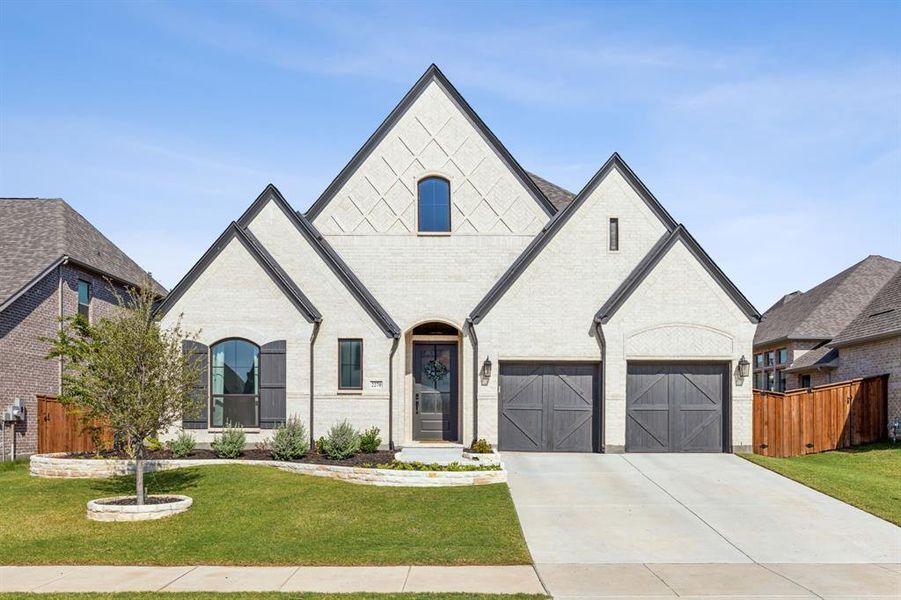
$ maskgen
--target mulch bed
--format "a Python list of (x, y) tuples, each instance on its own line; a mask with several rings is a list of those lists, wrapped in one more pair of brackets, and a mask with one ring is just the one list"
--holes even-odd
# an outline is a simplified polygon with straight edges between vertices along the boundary
[[(165, 504), (178, 502), (183, 500), (183, 498), (168, 496), (145, 496), (144, 504), (153, 505)], [(113, 500), (95, 501), (97, 504), (106, 505), (119, 505), (126, 506), (137, 505), (136, 498), (137, 497), (132, 496), (128, 497), (118, 498)]]
[[(393, 462), (395, 455), (395, 451), (380, 451), (373, 453), (366, 454), (361, 453), (349, 459), (333, 460), (316, 453), (309, 453), (303, 458), (287, 462), (347, 466), (370, 466)], [(70, 453), (65, 457), (91, 459), (95, 458), (118, 459), (130, 459), (128, 455), (123, 452), (110, 451), (99, 454), (91, 453)], [(248, 449), (243, 452), (239, 459), (248, 460), (270, 461), (275, 460), (269, 450)], [(210, 449), (196, 449), (183, 460), (197, 460), (216, 459), (220, 458)], [(145, 459), (150, 460), (166, 459), (177, 460), (172, 455), (171, 451), (165, 449), (145, 453)]]

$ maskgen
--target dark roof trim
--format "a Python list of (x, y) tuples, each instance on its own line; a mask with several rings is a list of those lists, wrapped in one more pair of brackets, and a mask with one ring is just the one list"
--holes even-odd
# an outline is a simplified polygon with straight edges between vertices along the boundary
[(22, 296), (27, 293), (30, 289), (50, 273), (66, 260), (67, 256), (62, 256), (54, 261), (17, 291), (15, 292), (0, 305), (0, 312), (6, 309)]
[(273, 258), (249, 232), (244, 230), (236, 223), (232, 222), (200, 259), (173, 289), (157, 310), (165, 315), (232, 240), (236, 238), (270, 277), (292, 303), (304, 316), (308, 322), (320, 322), (322, 317), (319, 312), (281, 268), (277, 266)]
[(558, 212), (545, 226), (473, 310), (469, 315), (477, 325), (522, 273), (526, 268), (551, 240), (612, 170), (616, 168), (646, 204), (662, 222), (669, 233), (676, 229), (676, 223), (659, 202), (615, 151), (570, 203)]
[(611, 296), (594, 317), (596, 321), (606, 324), (657, 265), (677, 241), (681, 241), (692, 254), (702, 265), (724, 291), (752, 322), (759, 322), (760, 316), (757, 310), (728, 278), (680, 223), (671, 233), (661, 238)]
[(873, 341), (877, 341), (896, 336), (901, 335), (901, 329), (893, 329), (873, 334), (860, 336), (841, 340), (837, 342), (830, 342), (829, 346), (836, 348), (845, 347)]
[(339, 255), (323, 237), (319, 231), (300, 213), (293, 210), (277, 188), (270, 183), (239, 219), (237, 223), (243, 228), (247, 227), (270, 199), (276, 204), (322, 259), (342, 282), (349, 291), (389, 338), (399, 338), (401, 333), (400, 328)]
[(436, 81), (449, 95), (494, 150), (513, 172), (519, 181), (542, 208), (548, 216), (554, 215), (556, 210), (552, 203), (547, 199), (534, 182), (435, 64), (432, 64), (418, 80), (326, 189), (307, 211), (305, 217), (311, 221), (315, 219), (334, 196), (389, 132), (432, 81)]

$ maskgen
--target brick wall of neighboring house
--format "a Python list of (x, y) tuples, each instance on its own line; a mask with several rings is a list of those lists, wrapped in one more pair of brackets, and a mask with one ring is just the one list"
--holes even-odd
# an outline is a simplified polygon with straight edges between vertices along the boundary
[(901, 417), (901, 336), (896, 336), (891, 338), (868, 343), (839, 348), (839, 366), (833, 376), (833, 381), (840, 381), (855, 378), (885, 374), (889, 374), (888, 387), (889, 406), (888, 410), (889, 418)]
[[(43, 394), (54, 395), (58, 392), (59, 380), (59, 362), (44, 359), (50, 345), (38, 339), (43, 336), (54, 336), (58, 326), (59, 304), (59, 269), (55, 269), (0, 314), (0, 410), (4, 410), (17, 398), (22, 398), (26, 405), (26, 421), (18, 423), (15, 427), (16, 454), (30, 454), (35, 452), (37, 447), (37, 395)], [(6, 429), (3, 442), (4, 458), (10, 455), (12, 440), (11, 431)]]
[[(26, 401), (26, 420), (15, 427), (16, 455), (21, 456), (37, 452), (37, 395), (56, 395), (59, 391), (60, 372), (58, 361), (45, 359), (50, 344), (41, 341), (40, 337), (53, 337), (59, 325), (60, 303), (64, 317), (76, 314), (78, 300), (77, 283), (80, 278), (92, 284), (91, 318), (100, 318), (109, 314), (117, 302), (107, 282), (101, 277), (70, 265), (64, 265), (49, 274), (0, 314), (0, 410), (5, 409), (18, 397)], [(12, 439), (8, 431), (3, 444), (4, 456), (10, 456)]]

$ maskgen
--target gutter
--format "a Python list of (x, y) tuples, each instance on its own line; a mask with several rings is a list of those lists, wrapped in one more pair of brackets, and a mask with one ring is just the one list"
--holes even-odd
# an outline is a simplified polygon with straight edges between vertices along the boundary
[(594, 324), (597, 339), (601, 347), (601, 370), (598, 395), (600, 422), (598, 440), (598, 450), (602, 453), (606, 453), (605, 433), (605, 402), (606, 380), (606, 342), (602, 327), (602, 323), (600, 318), (596, 316)]
[(315, 373), (314, 369), (315, 359), (314, 347), (319, 331), (321, 324), (321, 319), (313, 322), (313, 330), (310, 339), (310, 353), (309, 392), (309, 424), (310, 450), (315, 449), (314, 424), (314, 383)]
[(478, 356), (478, 337), (476, 333), (473, 318), (471, 317), (466, 320), (470, 334), (473, 350), (473, 358), (472, 358), (473, 372), (473, 441), (478, 441), (478, 397), (479, 389)]
[(393, 437), (393, 361), (395, 353), (399, 344), (399, 337), (395, 336), (392, 342), (392, 346), (389, 355), (389, 360), (388, 371), (389, 375), (388, 388), (388, 442), (390, 451), (395, 449)]

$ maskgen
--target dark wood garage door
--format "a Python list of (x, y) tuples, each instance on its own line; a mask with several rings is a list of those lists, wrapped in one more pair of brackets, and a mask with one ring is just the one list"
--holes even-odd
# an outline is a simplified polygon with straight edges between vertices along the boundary
[(657, 363), (651, 364), (629, 363), (627, 377), (626, 452), (722, 452), (725, 447), (725, 425), (728, 412), (728, 367), (723, 363)]
[(599, 419), (597, 405), (598, 368), (596, 364), (572, 363), (500, 363), (499, 446), (500, 450), (523, 451), (545, 451), (590, 452), (597, 448), (596, 435)]

